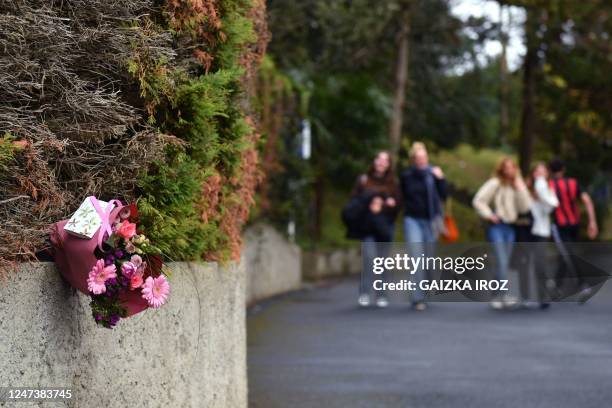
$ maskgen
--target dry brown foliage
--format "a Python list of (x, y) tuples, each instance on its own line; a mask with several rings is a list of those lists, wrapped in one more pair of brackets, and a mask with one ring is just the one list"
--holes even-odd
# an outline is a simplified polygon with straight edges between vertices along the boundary
[(244, 82), (248, 93), (251, 97), (255, 97), (257, 75), (258, 69), (266, 52), (268, 43), (272, 37), (268, 29), (267, 20), (266, 4), (265, 0), (252, 0), (253, 6), (249, 12), (248, 17), (252, 21), (253, 27), (256, 37), (256, 41), (247, 48), (240, 58), (240, 63), (245, 69), (245, 73)]
[(3, 264), (32, 258), (35, 253), (46, 248), (46, 232), (49, 225), (69, 215), (87, 195), (132, 199), (139, 173), (146, 163), (161, 156), (164, 138), (146, 125), (138, 84), (128, 72), (127, 61), (145, 51), (150, 59), (172, 58), (171, 38), (166, 34), (152, 35), (145, 30), (150, 26), (149, 15), (159, 12), (151, 8), (152, 2), (141, 0), (16, 0), (0, 2), (0, 136), (7, 133), (17, 140), (27, 142), (25, 147), (16, 150), (14, 159), (4, 164), (0, 180), (0, 259)]
[[(169, 0), (166, 5), (169, 17), (170, 26), (179, 34), (184, 34), (191, 39), (191, 44), (181, 48), (185, 50), (190, 50), (193, 56), (203, 67), (205, 72), (208, 72), (212, 65), (213, 61), (213, 56), (211, 52), (219, 41), (223, 41), (225, 34), (221, 31), (222, 23), (217, 7), (217, 1), (213, 0)], [(183, 41), (188, 40), (183, 37)]]
[(220, 228), (229, 238), (229, 251), (232, 259), (239, 262), (241, 253), (242, 243), (241, 232), (243, 227), (249, 219), (250, 210), (255, 203), (255, 192), (258, 185), (261, 181), (263, 177), (259, 164), (259, 156), (257, 148), (257, 143), (260, 139), (260, 135), (255, 129), (255, 123), (253, 117), (247, 117), (247, 121), (251, 125), (253, 132), (247, 137), (248, 147), (242, 151), (240, 165), (237, 175), (226, 181), (230, 183), (234, 192), (226, 201), (223, 216), (220, 223)]

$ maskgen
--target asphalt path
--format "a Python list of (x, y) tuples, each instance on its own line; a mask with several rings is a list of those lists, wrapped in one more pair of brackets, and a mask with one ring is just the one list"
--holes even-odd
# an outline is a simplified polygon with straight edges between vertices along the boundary
[(320, 287), (295, 293), (263, 303), (248, 313), (248, 335), (249, 403), (254, 408), (314, 407), (319, 408), (344, 407), (488, 407), (551, 407), (612, 407), (612, 283), (608, 282), (600, 292), (586, 304), (559, 303), (546, 310), (493, 311), (484, 303), (435, 303), (425, 312), (412, 312), (406, 303), (396, 301), (386, 310), (363, 310), (356, 307), (357, 280), (344, 280)]

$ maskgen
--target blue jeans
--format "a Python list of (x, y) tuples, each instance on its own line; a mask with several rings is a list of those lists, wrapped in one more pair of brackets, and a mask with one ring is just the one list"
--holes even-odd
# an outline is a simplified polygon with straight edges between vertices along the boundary
[[(404, 219), (404, 236), (407, 243), (408, 255), (414, 257), (418, 257), (422, 255), (426, 257), (433, 256), (436, 239), (433, 232), (431, 220), (406, 216)], [(414, 272), (411, 280), (416, 283), (415, 290), (411, 291), (411, 301), (414, 303), (423, 302), (425, 298), (425, 294), (420, 288), (420, 282), (425, 279), (426, 272), (421, 267)]]
[[(373, 286), (374, 280), (381, 280), (383, 283), (387, 281), (387, 272), (378, 275), (373, 273), (373, 266), (374, 258), (387, 256), (388, 243), (380, 243), (372, 236), (368, 236), (362, 239), (362, 273), (360, 283), (360, 295), (369, 294), (374, 291)], [(385, 296), (385, 291), (375, 291), (376, 298)]]
[(496, 279), (507, 279), (508, 272), (514, 241), (515, 243), (515, 230), (513, 225), (504, 223), (500, 223), (498, 224), (490, 224), (487, 229), (486, 234), (487, 240), (492, 243), (496, 258)]

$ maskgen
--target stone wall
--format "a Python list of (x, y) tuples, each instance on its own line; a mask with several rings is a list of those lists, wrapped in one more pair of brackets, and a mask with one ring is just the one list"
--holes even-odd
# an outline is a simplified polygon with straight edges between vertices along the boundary
[(361, 257), (359, 247), (343, 249), (303, 251), (302, 264), (303, 275), (306, 280), (314, 280), (355, 275), (359, 275), (361, 271)]
[[(302, 280), (300, 249), (270, 226), (259, 224), (251, 227), (244, 233), (245, 245), (241, 264), (222, 266), (212, 263), (172, 263), (171, 294), (168, 304), (158, 310), (149, 310), (121, 321), (114, 330), (97, 327), (91, 316), (88, 296), (78, 293), (62, 280), (53, 263), (24, 263), (5, 283), (0, 282), (0, 387), (71, 387), (74, 399), (66, 403), (53, 402), (52, 406), (89, 407), (171, 407), (242, 408), (247, 406), (245, 306), (249, 303), (300, 288)], [(33, 403), (20, 403), (20, 407), (39, 406)]]
[[(169, 302), (159, 310), (149, 310), (122, 321), (114, 330), (97, 327), (91, 317), (88, 297), (76, 292), (61, 279), (53, 264), (47, 263), (25, 264), (0, 287), (0, 386), (51, 387), (70, 387), (75, 398), (67, 404), (54, 403), (50, 406), (93, 407), (213, 407), (226, 408), (247, 406), (245, 309), (245, 273), (242, 267), (234, 265), (220, 267), (215, 264), (178, 263), (170, 265), (173, 272), (171, 280), (172, 290)], [(23, 402), (19, 407), (38, 406)]]
[(248, 228), (244, 233), (243, 263), (246, 267), (247, 279), (247, 301), (250, 303), (300, 288), (302, 280), (301, 257), (301, 251), (298, 246), (287, 241), (285, 237), (272, 227), (266, 224), (258, 223)]

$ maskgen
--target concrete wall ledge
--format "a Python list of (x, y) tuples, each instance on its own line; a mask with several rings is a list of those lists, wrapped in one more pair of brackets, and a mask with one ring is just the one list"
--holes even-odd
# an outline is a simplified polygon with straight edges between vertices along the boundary
[(358, 275), (361, 273), (361, 261), (360, 248), (357, 244), (354, 248), (338, 249), (316, 250), (304, 251), (302, 258), (302, 267), (304, 279), (314, 281), (322, 279), (337, 278)]
[[(241, 265), (218, 266), (214, 263), (175, 263), (170, 265), (173, 272), (171, 280), (172, 290), (169, 302), (159, 310), (148, 310), (131, 318), (122, 320), (114, 330), (98, 328), (92, 320), (88, 297), (76, 292), (63, 281), (52, 263), (30, 263), (21, 265), (5, 285), (0, 283), (0, 386), (43, 387), (67, 387), (72, 389), (74, 400), (64, 404), (55, 402), (49, 406), (92, 407), (215, 407), (226, 408), (247, 406), (245, 305), (245, 271)], [(39, 405), (20, 403), (23, 407)]]
[(301, 288), (302, 279), (301, 251), (298, 246), (287, 241), (285, 237), (271, 226), (264, 223), (258, 223), (249, 227), (244, 234), (243, 264), (246, 265), (247, 281), (247, 300), (248, 304)]

